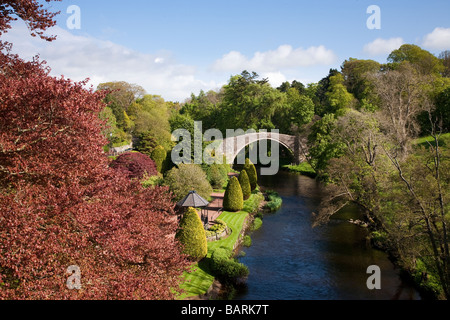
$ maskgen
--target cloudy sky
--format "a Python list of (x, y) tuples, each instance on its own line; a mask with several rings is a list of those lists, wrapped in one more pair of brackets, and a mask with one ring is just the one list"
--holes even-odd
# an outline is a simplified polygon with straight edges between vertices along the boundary
[[(2, 38), (14, 43), (14, 51), (28, 59), (37, 54), (48, 62), (54, 76), (62, 75), (77, 81), (89, 78), (94, 89), (99, 83), (111, 81), (125, 81), (143, 86), (148, 93), (161, 95), (164, 99), (183, 102), (192, 93), (198, 94), (200, 90), (216, 90), (226, 83), (232, 75), (239, 74), (244, 70), (255, 71), (262, 77), (267, 77), (273, 86), (278, 86), (281, 82), (296, 80), (305, 83), (316, 82), (327, 75), (330, 68), (340, 68), (343, 61), (351, 57), (385, 62), (389, 53), (405, 43), (416, 44), (436, 55), (445, 50), (450, 50), (450, 0), (413, 1), (409, 0), (315, 0), (176, 0), (130, 0), (126, 1), (114, 0), (64, 0), (59, 3), (51, 3), (52, 10), (61, 10), (57, 26), (49, 30), (49, 34), (57, 35), (57, 40), (51, 43), (31, 37), (25, 25), (19, 22)], [(72, 9), (75, 4), (79, 9), (79, 17)], [(380, 9), (374, 12), (373, 5)]]

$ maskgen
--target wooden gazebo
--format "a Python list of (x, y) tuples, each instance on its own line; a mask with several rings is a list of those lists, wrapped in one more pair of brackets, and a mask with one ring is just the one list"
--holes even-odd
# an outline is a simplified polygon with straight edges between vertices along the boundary
[(201, 215), (200, 217), (204, 224), (205, 226), (209, 223), (208, 219), (208, 215), (205, 209), (209, 204), (209, 202), (202, 197), (194, 190), (192, 190), (191, 192), (180, 201), (176, 205), (183, 208), (187, 208), (191, 207), (196, 209), (199, 208), (201, 209)]

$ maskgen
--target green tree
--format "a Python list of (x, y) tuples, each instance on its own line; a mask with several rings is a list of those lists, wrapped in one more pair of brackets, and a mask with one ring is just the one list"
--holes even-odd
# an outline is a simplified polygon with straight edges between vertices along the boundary
[(344, 84), (344, 76), (340, 73), (338, 73), (330, 78), (330, 84), (328, 92), (326, 94), (328, 100), (329, 112), (334, 113), (340, 114), (347, 108), (351, 108), (355, 100), (354, 96), (348, 92), (346, 87)]
[(135, 146), (135, 150), (136, 150), (147, 155), (151, 156), (154, 149), (158, 145), (156, 141), (151, 132), (147, 131), (148, 132), (139, 133), (137, 142)]
[(246, 130), (251, 129), (274, 129), (272, 118), (278, 108), (283, 106), (285, 95), (279, 91), (271, 87), (267, 79), (257, 80), (258, 74), (245, 71), (240, 75), (232, 76), (227, 84), (223, 88), (223, 98), (220, 107), (221, 112), (217, 122), (218, 128), (224, 133), (229, 129), (241, 129)]
[(325, 174), (325, 170), (330, 160), (342, 156), (344, 147), (343, 144), (333, 138), (332, 133), (335, 130), (337, 121), (334, 114), (328, 114), (318, 121), (312, 126), (310, 134), (308, 138), (309, 149), (311, 158), (311, 165), (318, 174), (323, 176)]
[(391, 68), (395, 69), (402, 63), (407, 61), (407, 62), (411, 63), (418, 72), (423, 75), (438, 74), (444, 72), (445, 68), (441, 60), (429, 52), (423, 49), (416, 45), (408, 44), (403, 44), (399, 49), (392, 51), (388, 58), (388, 62), (391, 63)]
[(225, 193), (223, 203), (224, 210), (232, 212), (237, 212), (243, 209), (243, 196), (242, 189), (238, 180), (236, 177), (232, 177), (230, 180)]
[(244, 169), (246, 172), (248, 176), (252, 191), (256, 189), (257, 185), (257, 182), (258, 178), (256, 169), (253, 163), (247, 158), (245, 162)]
[(167, 153), (163, 146), (158, 146), (156, 147), (155, 147), (151, 154), (151, 157), (155, 162), (157, 169), (158, 172), (163, 173), (163, 166), (167, 156)]
[(299, 90), (292, 88), (287, 91), (287, 101), (290, 106), (291, 123), (299, 127), (310, 122), (314, 115), (314, 103), (309, 97), (304, 95), (300, 95)]
[(222, 101), (222, 93), (210, 90), (206, 94), (202, 89), (198, 96), (192, 95), (188, 102), (186, 102), (180, 111), (180, 114), (185, 114), (196, 121), (202, 121), (204, 130), (206, 130), (217, 127), (217, 121), (220, 111), (219, 107)]
[(349, 93), (353, 94), (356, 99), (358, 100), (360, 109), (369, 104), (376, 106), (379, 102), (374, 91), (374, 85), (367, 76), (369, 74), (379, 72), (381, 69), (381, 64), (373, 60), (363, 60), (351, 58), (345, 61), (342, 66), (342, 73), (344, 77), (344, 83)]
[(450, 50), (446, 50), (442, 52), (438, 56), (445, 68), (442, 74), (445, 77), (450, 77)]
[(207, 254), (207, 246), (206, 233), (198, 213), (194, 208), (188, 208), (187, 212), (183, 216), (180, 222), (179, 230), (177, 232), (176, 237), (180, 242), (183, 246), (183, 253), (188, 255), (192, 259), (195, 261), (198, 261), (204, 258)]
[(174, 194), (174, 200), (178, 201), (184, 198), (190, 191), (194, 190), (201, 196), (208, 200), (213, 190), (211, 186), (208, 181), (205, 173), (199, 165), (193, 164), (181, 164), (175, 167), (168, 171), (164, 180), (164, 184), (169, 187)]
[(441, 126), (442, 130), (446, 132), (450, 132), (450, 87), (448, 87), (448, 88), (441, 92), (436, 98), (436, 104), (435, 102), (436, 107), (435, 114), (440, 121), (439, 125)]
[(169, 150), (172, 146), (171, 135), (171, 130), (169, 120), (169, 115), (170, 113), (166, 103), (160, 96), (154, 95), (145, 95), (144, 97), (135, 101), (129, 108), (128, 114), (135, 125), (134, 131), (134, 135), (138, 136), (143, 133), (149, 133), (157, 143), (158, 145), (162, 145), (165, 149)]
[(142, 98), (145, 94), (145, 90), (140, 86), (135, 84), (131, 84), (123, 81), (113, 82), (103, 83), (99, 84), (97, 88), (98, 91), (107, 91), (108, 93), (105, 98), (105, 102), (112, 110), (117, 120), (117, 126), (125, 131), (127, 125), (124, 115), (128, 114), (128, 110), (132, 103), (137, 99)]
[(251, 195), (251, 191), (252, 191), (248, 175), (245, 169), (240, 172), (239, 178), (238, 179), (241, 186), (243, 195), (243, 199), (245, 200), (249, 199)]

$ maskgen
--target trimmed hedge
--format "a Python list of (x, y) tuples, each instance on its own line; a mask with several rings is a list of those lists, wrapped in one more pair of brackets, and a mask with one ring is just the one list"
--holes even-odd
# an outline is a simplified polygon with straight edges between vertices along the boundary
[(211, 258), (211, 266), (216, 277), (220, 279), (223, 283), (232, 283), (236, 282), (239, 278), (243, 278), (249, 276), (249, 271), (248, 267), (243, 264), (238, 262), (234, 259), (231, 258), (232, 254), (230, 250), (223, 248), (218, 248), (212, 253)]
[(238, 179), (241, 186), (243, 195), (243, 199), (246, 200), (250, 198), (252, 190), (251, 187), (248, 175), (246, 171), (247, 170), (242, 170), (240, 174)]
[(177, 232), (176, 237), (180, 242), (183, 246), (183, 252), (192, 258), (193, 260), (198, 261), (204, 258), (207, 254), (208, 249), (207, 246), (206, 234), (204, 229), (200, 218), (197, 212), (194, 208), (189, 208), (181, 220), (179, 228)]
[(224, 195), (223, 206), (225, 211), (236, 212), (237, 212), (242, 210), (244, 205), (242, 189), (238, 180), (236, 177), (232, 177), (230, 180)]
[(247, 173), (251, 187), (252, 191), (256, 189), (257, 185), (257, 180), (258, 178), (256, 169), (253, 163), (247, 158), (245, 162), (244, 169)]

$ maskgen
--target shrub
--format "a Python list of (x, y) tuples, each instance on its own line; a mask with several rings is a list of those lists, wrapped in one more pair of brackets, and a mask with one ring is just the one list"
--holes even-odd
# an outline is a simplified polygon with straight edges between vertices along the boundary
[(217, 164), (212, 164), (210, 165), (204, 164), (203, 163), (202, 168), (205, 172), (207, 176), (207, 178), (212, 187), (216, 189), (222, 189), (228, 178), (228, 173), (226, 169), (223, 165)]
[(240, 183), (242, 190), (243, 195), (243, 199), (246, 200), (251, 196), (251, 190), (252, 192), (251, 186), (249, 180), (248, 174), (247, 174), (246, 170), (242, 170), (240, 174), (238, 179)]
[(252, 227), (252, 231), (256, 231), (256, 230), (260, 229), (263, 223), (263, 221), (260, 217), (256, 217), (254, 221)]
[(250, 247), (252, 243), (252, 240), (250, 236), (248, 235), (246, 235), (243, 240), (243, 245), (246, 247)]
[(207, 200), (210, 196), (213, 190), (207, 179), (206, 175), (199, 165), (193, 164), (181, 164), (177, 167), (175, 167), (170, 170), (164, 180), (164, 185), (169, 186), (170, 190), (174, 193), (174, 200), (178, 201), (184, 198), (190, 191), (194, 190), (202, 197)]
[(110, 167), (123, 172), (130, 178), (135, 178), (142, 179), (146, 174), (149, 176), (157, 175), (158, 174), (155, 163), (150, 157), (141, 153), (135, 152), (129, 152), (121, 155), (117, 157), (117, 159), (110, 163)]
[(240, 263), (233, 259), (231, 259), (232, 252), (224, 248), (218, 248), (212, 253), (211, 260), (212, 268), (215, 275), (217, 277), (224, 283), (236, 282), (236, 280), (240, 278), (247, 277), (249, 273), (248, 267), (241, 263)]
[(257, 186), (257, 181), (258, 177), (257, 176), (257, 172), (255, 167), (253, 163), (247, 158), (245, 162), (244, 169), (247, 173), (251, 187), (252, 190), (255, 190)]
[(268, 199), (268, 201), (264, 207), (266, 209), (270, 211), (270, 212), (274, 212), (280, 209), (282, 205), (282, 199), (277, 192), (273, 191), (267, 191)]
[(157, 175), (153, 176), (144, 176), (142, 180), (141, 179), (141, 183), (144, 188), (148, 188), (162, 185), (163, 181), (162, 175)]
[(192, 258), (192, 259), (197, 261), (203, 259), (207, 254), (207, 247), (206, 234), (204, 229), (200, 218), (197, 212), (194, 208), (189, 208), (181, 220), (179, 229), (177, 232), (176, 237), (184, 247), (183, 252)]
[(242, 210), (244, 205), (243, 199), (243, 195), (241, 187), (237, 178), (236, 177), (232, 177), (229, 183), (225, 192), (223, 203), (224, 210), (232, 212), (237, 212)]
[(158, 172), (162, 173), (163, 171), (163, 166), (165, 159), (166, 161), (167, 153), (163, 146), (158, 146), (152, 151), (151, 156), (151, 158), (155, 161), (156, 167)]
[(206, 237), (209, 238), (215, 236), (216, 234), (220, 234), (224, 232), (228, 227), (226, 223), (223, 220), (217, 219), (214, 225), (206, 231)]

